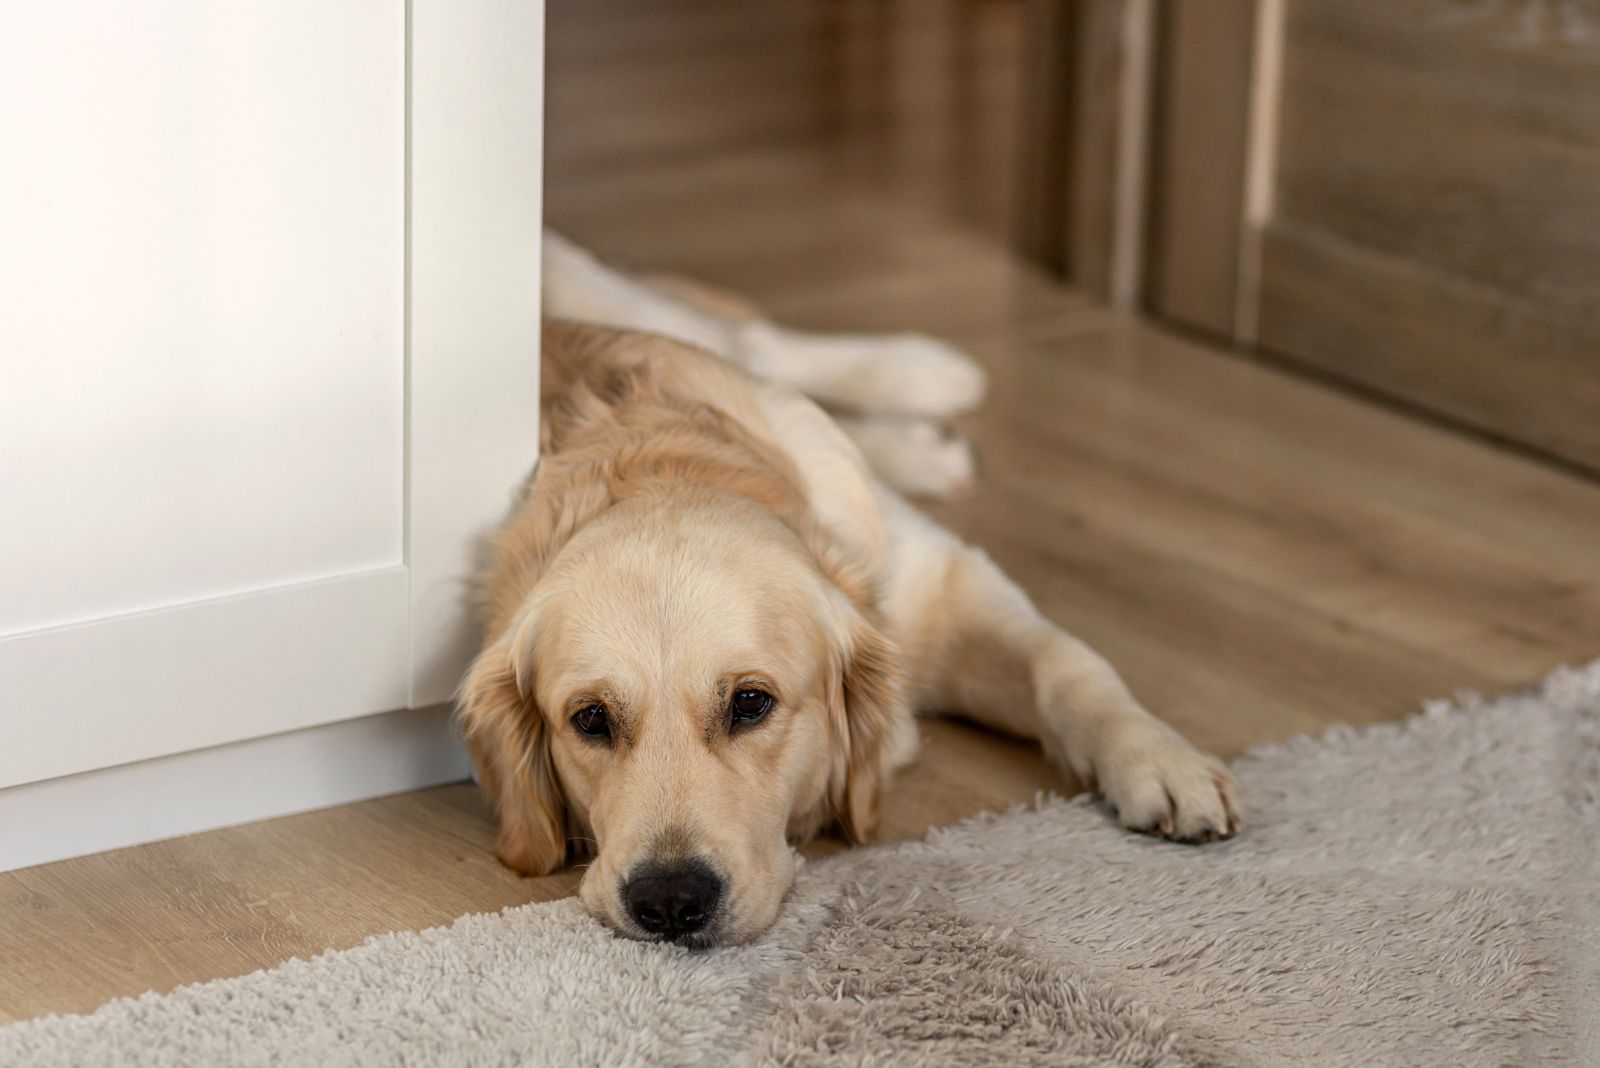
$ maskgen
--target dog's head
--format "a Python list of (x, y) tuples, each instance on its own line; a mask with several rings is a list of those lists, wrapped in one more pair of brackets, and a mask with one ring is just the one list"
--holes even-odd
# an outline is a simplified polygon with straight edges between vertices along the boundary
[(620, 502), (584, 526), (546, 567), (511, 621), (476, 660), (462, 691), (462, 722), (483, 783), (501, 813), (500, 856), (523, 873), (546, 874), (566, 861), (569, 839), (596, 851), (580, 886), (581, 899), (594, 915), (629, 937), (704, 945), (744, 941), (771, 925), (794, 875), (794, 858), (786, 838), (836, 820), (851, 839), (865, 839), (874, 827), (886, 760), (907, 726), (896, 650), (830, 576), (806, 541), (769, 511), (742, 497), (719, 495), (697, 500)]

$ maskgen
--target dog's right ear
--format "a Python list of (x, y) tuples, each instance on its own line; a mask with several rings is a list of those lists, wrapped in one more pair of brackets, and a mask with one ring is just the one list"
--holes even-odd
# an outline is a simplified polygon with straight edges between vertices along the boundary
[(565, 804), (549, 749), (549, 730), (533, 696), (531, 669), (532, 626), (526, 621), (514, 626), (481, 653), (470, 668), (460, 691), (458, 717), (483, 789), (499, 814), (498, 856), (508, 867), (527, 875), (547, 875), (566, 861), (566, 819)]

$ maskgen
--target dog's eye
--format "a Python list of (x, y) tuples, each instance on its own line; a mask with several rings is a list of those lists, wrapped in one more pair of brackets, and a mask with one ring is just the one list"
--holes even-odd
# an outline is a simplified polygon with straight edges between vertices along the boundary
[(731, 723), (735, 727), (752, 724), (761, 720), (770, 710), (774, 702), (773, 697), (765, 691), (754, 688), (745, 688), (736, 692), (733, 697), (730, 710)]
[(573, 715), (572, 720), (573, 725), (582, 734), (590, 738), (605, 739), (610, 737), (609, 724), (605, 708), (601, 705), (595, 704), (583, 708)]

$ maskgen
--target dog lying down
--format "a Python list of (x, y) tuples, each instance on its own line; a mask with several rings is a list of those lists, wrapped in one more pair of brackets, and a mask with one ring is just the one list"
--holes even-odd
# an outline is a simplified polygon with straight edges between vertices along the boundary
[[(579, 890), (587, 910), (624, 936), (702, 946), (745, 942), (773, 923), (795, 871), (791, 842), (835, 825), (853, 842), (872, 836), (882, 790), (918, 745), (913, 710), (954, 710), (999, 730), (1038, 738), (1052, 757), (1095, 786), (1126, 827), (1192, 843), (1224, 838), (1238, 830), (1229, 773), (1140, 706), (1105, 659), (1040, 616), (1028, 599), (987, 557), (913, 510), (887, 483), (912, 492), (951, 492), (970, 479), (970, 454), (932, 422), (978, 403), (984, 375), (968, 358), (931, 338), (798, 335), (700, 294), (618, 274), (555, 234), (545, 235), (541, 458), (524, 494), (497, 535), (484, 586), (486, 644), (461, 686), (460, 717), (483, 786), (499, 813), (498, 855), (511, 869), (538, 876), (561, 866), (577, 843), (596, 851)], [(879, 413), (836, 421), (813, 401)]]

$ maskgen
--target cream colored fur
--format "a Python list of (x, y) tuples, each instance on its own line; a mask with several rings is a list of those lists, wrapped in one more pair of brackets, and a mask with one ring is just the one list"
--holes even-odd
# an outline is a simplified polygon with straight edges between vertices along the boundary
[[(625, 934), (643, 936), (621, 899), (629, 874), (661, 858), (707, 862), (729, 889), (700, 943), (745, 941), (772, 923), (794, 873), (789, 841), (836, 823), (857, 840), (871, 836), (884, 783), (915, 751), (914, 709), (958, 712), (1000, 729), (1039, 738), (1052, 755), (1099, 788), (1126, 826), (1192, 842), (1228, 836), (1238, 827), (1228, 772), (1140, 707), (1105, 660), (1046, 620), (988, 558), (925, 518), (875, 477), (859, 450), (823, 410), (785, 383), (753, 377), (734, 364), (754, 365), (826, 393), (845, 375), (870, 400), (876, 339), (833, 339), (821, 348), (854, 354), (821, 373), (802, 365), (819, 351), (816, 343), (748, 352), (736, 346), (779, 329), (751, 331), (612, 273), (558, 241), (545, 269), (553, 310), (583, 311), (735, 348), (721, 357), (662, 336), (555, 323), (545, 330), (541, 462), (525, 496), (497, 537), (495, 562), (486, 578), (486, 647), (463, 685), (462, 720), (483, 782), (501, 814), (500, 856), (518, 870), (543, 874), (567, 860), (569, 840), (596, 850), (580, 893), (591, 912)], [(944, 411), (951, 395), (974, 396), (967, 358), (943, 353), (920, 367), (932, 384), (882, 394), (920, 397), (926, 412)], [(775, 697), (775, 712), (747, 730), (729, 719), (729, 695), (751, 686)], [(612, 727), (602, 744), (575, 728), (576, 714), (599, 707)], [(908, 342), (897, 338), (879, 355), (891, 369)]]
[(940, 421), (978, 406), (987, 387), (984, 372), (970, 358), (942, 341), (921, 335), (817, 335), (788, 330), (762, 320), (759, 309), (741, 298), (673, 275), (636, 279), (609, 267), (556, 232), (546, 231), (543, 248), (544, 306), (546, 317), (656, 333), (701, 347), (757, 376), (790, 386), (826, 406), (878, 477), (902, 493), (944, 500), (965, 495), (975, 486), (976, 462), (971, 444)]

